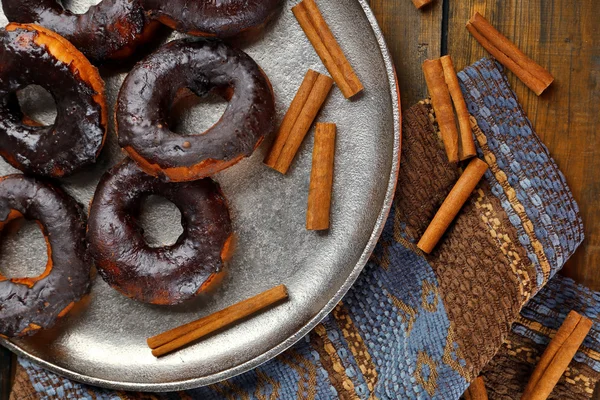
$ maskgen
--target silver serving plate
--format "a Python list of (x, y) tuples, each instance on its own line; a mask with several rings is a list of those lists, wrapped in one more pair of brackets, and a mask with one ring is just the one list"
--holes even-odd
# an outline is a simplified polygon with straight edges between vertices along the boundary
[[(304, 229), (313, 140), (309, 133), (286, 177), (264, 166), (262, 162), (272, 137), (250, 158), (216, 176), (229, 200), (237, 241), (237, 249), (222, 282), (193, 301), (174, 307), (152, 306), (127, 299), (96, 276), (89, 300), (51, 329), (29, 338), (2, 342), (4, 346), (50, 370), (77, 381), (109, 388), (140, 391), (172, 391), (212, 384), (252, 369), (281, 353), (302, 338), (331, 311), (349, 289), (364, 267), (380, 235), (391, 205), (398, 173), (401, 135), (399, 101), (392, 62), (381, 32), (366, 0), (318, 0), (319, 5), (365, 87), (365, 92), (353, 101), (346, 100), (338, 89), (333, 90), (318, 120), (335, 122), (338, 126), (331, 230), (323, 234)], [(327, 72), (289, 10), (296, 1), (287, 1), (283, 11), (259, 36), (239, 45), (260, 64), (273, 82), (280, 121), (308, 68)], [(288, 286), (291, 297), (289, 301), (162, 359), (154, 359), (146, 345), (146, 338), (216, 311), (282, 283)], [(17, 233), (5, 233), (2, 239), (0, 268), (6, 276), (38, 275), (46, 262), (45, 243), (35, 223), (25, 223)], [(181, 232), (178, 209), (161, 198), (151, 198), (145, 205), (143, 219), (148, 241), (156, 245), (173, 243)], [(117, 145), (112, 125), (105, 150), (96, 166), (62, 181), (65, 189), (87, 207), (102, 172), (124, 157)], [(176, 111), (180, 133), (200, 132), (218, 119), (226, 105), (218, 99), (191, 102)], [(22, 108), (42, 122), (51, 123), (55, 114), (51, 97), (33, 86), (19, 94)], [(127, 71), (103, 70), (109, 104), (114, 105), (118, 90)], [(65, 1), (72, 10), (82, 12), (98, 0)], [(18, 172), (0, 160), (0, 175)], [(0, 23), (7, 23), (2, 13)]]

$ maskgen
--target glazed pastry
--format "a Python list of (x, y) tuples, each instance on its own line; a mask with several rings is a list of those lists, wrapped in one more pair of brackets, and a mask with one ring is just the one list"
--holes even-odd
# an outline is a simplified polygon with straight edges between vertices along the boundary
[[(117, 130), (120, 144), (146, 173), (176, 182), (187, 181), (208, 177), (235, 164), (245, 157), (249, 157), (274, 127), (275, 106), (273, 93), (269, 81), (258, 65), (246, 53), (215, 41), (176, 40), (167, 44), (134, 67), (125, 80), (119, 94), (116, 112)], [(215, 91), (229, 100), (228, 107), (219, 121), (206, 132), (188, 136), (171, 132), (168, 121), (171, 106), (180, 90), (186, 88), (200, 96)]]
[[(114, 288), (128, 297), (147, 303), (166, 305), (179, 304), (205, 290), (223, 268), (224, 263), (231, 251), (232, 229), (227, 203), (217, 184), (209, 179), (183, 183), (168, 183), (149, 176), (142, 171), (130, 160), (125, 160), (104, 175), (97, 188), (90, 210), (88, 229), (88, 238), (90, 249), (100, 275)], [(184, 231), (174, 245), (155, 248), (147, 244), (138, 223), (141, 202), (151, 194), (160, 195), (174, 203), (180, 209)]]
[(64, 9), (60, 2), (56, 0), (2, 0), (3, 12), (11, 22), (38, 24), (61, 35), (69, 41), (92, 61), (101, 61), (109, 59), (118, 59), (126, 57), (132, 53), (136, 46), (145, 41), (150, 37), (156, 25), (148, 20), (139, 0), (103, 0), (98, 5), (92, 6), (85, 14), (76, 14)]
[(79, 205), (70, 197), (58, 189), (22, 175), (11, 175), (0, 179), (0, 231), (10, 221), (19, 218), (24, 218), (37, 221), (41, 228), (47, 244), (48, 252), (48, 261), (44, 272), (36, 278), (19, 278), (9, 279), (0, 275), (0, 335), (4, 337), (13, 337), (30, 335), (41, 329), (50, 328), (60, 318), (66, 315), (79, 300), (89, 291), (91, 262), (87, 254), (85, 239), (85, 217)]
[(195, 36), (216, 37), (224, 38), (233, 36), (252, 28), (261, 26), (282, 7), (283, 0), (226, 0), (208, 1), (172, 0), (168, 1), (160, 0), (142, 0), (144, 6), (148, 11), (149, 16), (176, 30)]
[[(104, 84), (96, 68), (70, 43), (55, 33), (36, 25), (23, 25), (11, 23), (0, 34), (0, 155), (14, 167), (30, 174), (56, 178), (68, 175), (85, 166), (94, 163), (103, 146), (106, 132), (107, 112), (104, 94)], [(42, 126), (23, 114), (15, 92), (33, 84), (41, 86), (50, 92), (55, 100), (58, 114), (52, 126)]]

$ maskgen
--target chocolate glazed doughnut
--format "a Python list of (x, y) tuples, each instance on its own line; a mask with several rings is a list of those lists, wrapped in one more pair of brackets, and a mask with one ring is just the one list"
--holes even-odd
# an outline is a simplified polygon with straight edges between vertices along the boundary
[[(163, 305), (175, 305), (193, 297), (206, 288), (221, 270), (230, 253), (232, 230), (228, 207), (218, 185), (210, 179), (184, 183), (167, 183), (147, 175), (130, 160), (126, 160), (105, 174), (99, 183), (90, 210), (88, 229), (88, 238), (90, 249), (100, 275), (114, 288), (128, 297), (147, 303)], [(184, 231), (175, 244), (171, 246), (152, 248), (146, 242), (137, 220), (142, 200), (152, 194), (161, 195), (175, 204), (182, 214), (182, 224)]]
[(87, 254), (85, 239), (85, 217), (79, 205), (70, 197), (58, 189), (22, 175), (12, 175), (0, 179), (0, 231), (11, 220), (22, 217), (37, 221), (46, 239), (48, 251), (48, 261), (44, 273), (37, 278), (22, 278), (8, 279), (0, 275), (0, 335), (7, 337), (30, 335), (38, 330), (51, 327), (57, 319), (63, 317), (89, 291), (91, 262)]
[[(269, 81), (260, 68), (246, 53), (216, 41), (200, 41), (178, 40), (169, 43), (135, 66), (125, 80), (119, 94), (116, 112), (117, 130), (120, 144), (142, 169), (151, 175), (164, 177), (175, 182), (188, 181), (209, 176), (233, 165), (245, 157), (250, 156), (268, 134), (273, 130), (275, 109), (273, 93)], [(187, 136), (176, 134), (169, 129), (169, 113), (178, 91), (186, 88), (200, 96), (215, 91), (229, 98), (229, 104), (221, 119), (205, 133)]]
[[(95, 161), (102, 148), (106, 132), (107, 114), (104, 92), (104, 84), (98, 72), (80, 52), (62, 37), (44, 28), (34, 25), (23, 25), (11, 23), (0, 34), (0, 155), (16, 168), (28, 173), (51, 177), (61, 177), (72, 173), (78, 169)], [(50, 126), (42, 126), (22, 114), (15, 92), (32, 84), (40, 85), (50, 92), (55, 100), (58, 113), (55, 123)]]
[(199, 36), (231, 37), (249, 29), (262, 25), (280, 8), (283, 2), (282, 0), (228, 0), (206, 1), (174, 0), (167, 1), (161, 0), (142, 0), (144, 6), (148, 11), (149, 16), (176, 30), (189, 34)]
[(64, 9), (59, 0), (2, 0), (3, 10), (9, 21), (21, 23), (35, 23), (56, 32), (68, 40), (91, 60), (97, 61), (122, 58), (127, 56), (134, 50), (135, 46), (144, 41), (150, 36), (155, 24), (149, 23), (139, 0), (103, 0), (98, 5), (90, 7), (86, 14), (76, 14)]

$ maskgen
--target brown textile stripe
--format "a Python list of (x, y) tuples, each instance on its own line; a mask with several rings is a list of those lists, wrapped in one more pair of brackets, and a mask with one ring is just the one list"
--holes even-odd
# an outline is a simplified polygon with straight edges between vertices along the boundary
[[(489, 228), (482, 221), (480, 212), (476, 205), (477, 199), (471, 197), (436, 249), (427, 259), (438, 277), (439, 287), (450, 321), (454, 323), (458, 344), (464, 353), (466, 362), (471, 374), (475, 375), (494, 354), (508, 334), (511, 323), (517, 315), (522, 306), (518, 280), (510, 267), (510, 260), (501, 252), (497, 251), (497, 242)], [(484, 186), (486, 203), (492, 204), (498, 214), (505, 213), (496, 199), (496, 205), (493, 196), (486, 196), (490, 189)]]
[(542, 269), (544, 276), (544, 285), (548, 279), (551, 268), (541, 243), (537, 238), (534, 230), (534, 226), (526, 214), (525, 209), (518, 199), (515, 190), (510, 186), (507, 175), (497, 166), (495, 155), (491, 152), (487, 143), (487, 139), (485, 135), (478, 126), (474, 118), (470, 118), (474, 134), (485, 157), (486, 162), (490, 165), (490, 169), (501, 186), (511, 205), (515, 212), (521, 220), (523, 226), (530, 240), (531, 245), (527, 247), (536, 254)]
[(349, 345), (349, 347), (365, 379), (368, 389), (372, 394), (378, 381), (378, 374), (375, 365), (361, 336), (353, 322), (345, 307), (342, 303), (339, 303), (334, 310), (333, 315), (341, 329), (342, 333)]
[(278, 357), (280, 361), (288, 365), (298, 373), (299, 377), (297, 393), (297, 398), (301, 398), (311, 400), (315, 398), (316, 392), (316, 369), (314, 365), (303, 360), (306, 360), (295, 351), (292, 349)]
[(435, 213), (452, 188), (458, 177), (458, 169), (448, 163), (443, 146), (434, 133), (435, 129), (429, 117), (429, 105), (419, 104), (412, 107), (404, 113), (403, 130), (412, 134), (404, 136), (401, 163), (401, 172), (397, 187), (395, 199), (396, 210), (395, 233), (395, 240), (400, 241), (401, 237), (400, 220), (406, 224), (404, 231), (409, 241), (416, 243), (424, 232)]
[[(435, 251), (427, 259), (438, 277), (440, 291), (450, 320), (455, 330), (458, 345), (463, 352), (468, 375), (475, 375), (493, 355), (494, 349), (498, 348), (508, 333), (512, 321), (520, 311), (522, 296), (519, 289), (520, 282), (510, 268), (512, 260), (498, 250), (497, 232), (482, 220), (482, 208), (499, 220), (507, 232), (513, 229), (498, 199), (491, 195), (489, 187), (484, 186), (478, 208), (476, 197), (471, 197)], [(456, 166), (449, 164), (442, 144), (436, 132), (435, 116), (430, 105), (425, 103), (413, 107), (405, 113), (404, 127), (412, 133), (404, 138), (401, 165), (402, 172), (398, 185), (396, 200), (398, 219), (407, 223), (406, 232), (411, 241), (418, 240), (458, 178), (458, 170)], [(516, 229), (510, 236), (517, 238)]]
[[(486, 382), (486, 386), (490, 399), (512, 400), (520, 397), (535, 366), (544, 351), (546, 346), (538, 344), (527, 338), (511, 332), (509, 337), (492, 360), (485, 368), (482, 373)], [(594, 389), (600, 375), (587, 365), (573, 361), (552, 392), (550, 399), (573, 400), (592, 399)]]
[(336, 390), (340, 399), (347, 400), (359, 399), (352, 382), (345, 373), (345, 369), (333, 345), (327, 336), (326, 329), (323, 324), (319, 324), (310, 334), (311, 344), (315, 350), (319, 353), (321, 364), (328, 373), (329, 379)]
[[(280, 383), (276, 381), (269, 376), (263, 372), (257, 369), (256, 374), (259, 380), (270, 385), (271, 387), (271, 392), (268, 398), (265, 394), (260, 393), (260, 387), (255, 391), (255, 395), (258, 399), (263, 400), (275, 400), (279, 397)], [(262, 384), (259, 386), (264, 387)]]
[(35, 400), (39, 399), (39, 395), (33, 387), (32, 383), (29, 376), (26, 371), (21, 365), (17, 364), (14, 383), (10, 396), (10, 400)]
[[(477, 199), (475, 203), (476, 207), (480, 210), (480, 215), (483, 222), (487, 225), (491, 235), (497, 240), (498, 246), (510, 262), (510, 266), (517, 279), (521, 296), (521, 304), (525, 304), (531, 296), (534, 289), (534, 285), (531, 276), (535, 277), (535, 267), (528, 258), (525, 249), (521, 246), (515, 246), (518, 241), (516, 230), (512, 226), (507, 215), (503, 210), (499, 215), (495, 210), (502, 209), (499, 199), (494, 196), (487, 197), (482, 189), (477, 189), (476, 195)], [(498, 204), (492, 204), (493, 201)]]

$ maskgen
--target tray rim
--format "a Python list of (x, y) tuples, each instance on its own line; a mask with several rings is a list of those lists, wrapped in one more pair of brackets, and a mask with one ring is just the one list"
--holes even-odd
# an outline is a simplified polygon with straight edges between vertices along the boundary
[(399, 173), (402, 135), (400, 93), (394, 64), (384, 37), (374, 14), (367, 0), (357, 0), (361, 6), (370, 24), (380, 49), (388, 78), (389, 87), (392, 104), (397, 105), (392, 108), (394, 124), (394, 136), (393, 157), (388, 184), (382, 208), (379, 214), (372, 233), (366, 246), (357, 263), (346, 280), (326, 305), (312, 318), (292, 335), (266, 352), (246, 362), (239, 365), (208, 376), (164, 383), (143, 383), (112, 381), (81, 374), (53, 364), (28, 353), (9, 340), (0, 338), (0, 344), (16, 354), (52, 372), (80, 383), (109, 389), (118, 390), (148, 392), (167, 392), (193, 389), (217, 383), (247, 372), (271, 360), (291, 347), (304, 337), (334, 309), (353, 285), (365, 266), (381, 235), (391, 209)]

